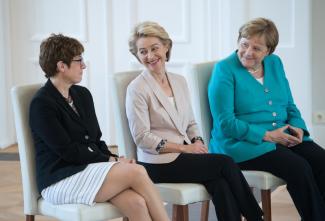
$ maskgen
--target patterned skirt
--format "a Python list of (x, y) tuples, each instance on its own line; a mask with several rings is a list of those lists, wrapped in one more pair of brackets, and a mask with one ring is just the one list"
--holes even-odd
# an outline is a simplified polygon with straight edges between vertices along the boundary
[(93, 163), (88, 165), (84, 170), (79, 172), (56, 183), (44, 189), (41, 193), (42, 197), (47, 201), (53, 204), (80, 204), (93, 205), (95, 204), (94, 200), (96, 195), (103, 183), (107, 174), (111, 168), (116, 162), (102, 162), (98, 163)]

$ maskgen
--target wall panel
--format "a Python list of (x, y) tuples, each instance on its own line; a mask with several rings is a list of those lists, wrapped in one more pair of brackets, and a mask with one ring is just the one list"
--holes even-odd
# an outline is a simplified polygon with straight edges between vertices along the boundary
[(173, 41), (172, 58), (167, 64), (168, 71), (175, 72), (183, 75), (191, 82), (187, 72), (187, 65), (191, 63), (223, 58), (227, 56), (237, 48), (237, 42), (238, 29), (243, 23), (252, 18), (261, 16), (271, 18), (279, 28), (280, 36), (280, 42), (276, 53), (280, 55), (283, 60), (295, 99), (309, 126), (311, 121), (310, 55), (309, 0), (276, 0), (272, 1), (262, 0), (177, 0), (167, 0), (163, 1), (155, 0), (73, 0), (69, 1), (59, 0), (55, 1), (45, 0), (6, 0), (1, 2), (2, 10), (5, 1), (10, 11), (9, 40), (5, 40), (3, 46), (8, 43), (11, 47), (12, 53), (0, 53), (0, 57), (10, 56), (9, 68), (13, 84), (44, 82), (45, 80), (38, 64), (39, 45), (42, 39), (52, 33), (60, 32), (77, 38), (82, 41), (86, 50), (84, 56), (88, 66), (84, 74), (84, 78), (81, 84), (87, 86), (93, 94), (98, 117), (103, 133), (103, 138), (111, 143), (115, 143), (115, 128), (112, 110), (111, 85), (108, 77), (116, 72), (143, 68), (128, 50), (128, 39), (131, 28), (138, 22), (146, 20), (153, 20), (163, 25), (170, 35)]

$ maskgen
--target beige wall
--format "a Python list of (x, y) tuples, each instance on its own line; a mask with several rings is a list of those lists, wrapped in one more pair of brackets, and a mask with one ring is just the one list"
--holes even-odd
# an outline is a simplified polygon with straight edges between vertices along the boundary
[[(325, 0), (312, 0), (312, 36), (311, 43), (312, 57), (311, 61), (312, 67), (312, 107), (313, 113), (319, 112), (324, 113), (325, 118), (325, 22), (325, 16), (324, 12), (325, 8)], [(313, 126), (313, 137), (325, 148), (325, 123), (317, 123), (314, 119)]]
[[(100, 124), (103, 131), (104, 139), (111, 143), (115, 143), (115, 126), (113, 122), (111, 88), (108, 76), (118, 71), (141, 68), (128, 50), (127, 43), (128, 36), (132, 26), (137, 22), (145, 20), (153, 20), (162, 24), (168, 31), (174, 41), (172, 58), (168, 65), (168, 70), (181, 74), (188, 78), (185, 67), (190, 63), (223, 58), (236, 49), (236, 41), (238, 29), (243, 23), (252, 18), (261, 16), (271, 18), (278, 26), (280, 33), (280, 43), (276, 52), (283, 60), (295, 99), (302, 112), (307, 124), (311, 127), (312, 106), (325, 109), (325, 105), (320, 107), (321, 99), (312, 105), (311, 98), (311, 84), (320, 81), (311, 78), (311, 54), (310, 10), (311, 0), (175, 0), (68, 0), (45, 1), (41, 0), (0, 0), (1, 31), (0, 45), (6, 49), (0, 52), (0, 59), (4, 66), (0, 65), (1, 80), (0, 85), (0, 100), (1, 104), (0, 115), (1, 125), (5, 125), (0, 131), (0, 144), (6, 139), (14, 143), (13, 128), (9, 97), (9, 89), (12, 85), (39, 82), (45, 81), (37, 62), (38, 48), (41, 40), (53, 32), (59, 32), (76, 37), (82, 41), (86, 49), (85, 57), (88, 67), (82, 83), (92, 91)], [(323, 4), (321, 0), (315, 2)], [(318, 8), (320, 14), (322, 9)]]

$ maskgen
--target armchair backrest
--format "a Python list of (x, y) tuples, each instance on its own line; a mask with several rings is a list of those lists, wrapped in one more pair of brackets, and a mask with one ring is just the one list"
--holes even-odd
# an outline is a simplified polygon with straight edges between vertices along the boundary
[(139, 71), (131, 71), (115, 73), (112, 77), (113, 79), (113, 94), (114, 114), (115, 124), (117, 131), (117, 142), (119, 154), (127, 157), (136, 159), (137, 156), (136, 151), (136, 146), (131, 135), (129, 128), (128, 120), (126, 114), (125, 104), (126, 96), (126, 91), (128, 86), (130, 82), (138, 76), (142, 72), (138, 70)]
[(35, 150), (29, 125), (29, 108), (31, 100), (33, 96), (36, 92), (43, 84), (35, 84), (33, 85), (15, 86), (11, 91), (11, 95), (14, 115), (15, 123), (19, 152), (21, 168), (22, 180), (23, 193), (24, 205), (24, 213), (31, 215), (38, 214), (38, 206), (37, 201), (40, 195), (37, 189), (36, 180), (35, 157)]
[(211, 62), (206, 62), (194, 64), (190, 65), (189, 71), (192, 77), (193, 81), (194, 91), (198, 95), (194, 96), (195, 102), (199, 107), (198, 116), (196, 120), (201, 128), (203, 138), (207, 145), (209, 144), (211, 131), (213, 124), (213, 122), (210, 110), (208, 98), (208, 85), (209, 81), (213, 68), (217, 61), (209, 61)]

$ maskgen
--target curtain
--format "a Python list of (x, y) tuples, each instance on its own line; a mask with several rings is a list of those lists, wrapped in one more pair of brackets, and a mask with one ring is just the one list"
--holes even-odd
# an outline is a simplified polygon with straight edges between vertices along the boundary
[(11, 64), (10, 60), (10, 44), (9, 13), (9, 4), (8, 0), (3, 0), (5, 1), (0, 1), (0, 48), (1, 48), (0, 53), (0, 148), (4, 148), (16, 142), (11, 102), (10, 97), (10, 89), (12, 86), (12, 78), (10, 68)]

